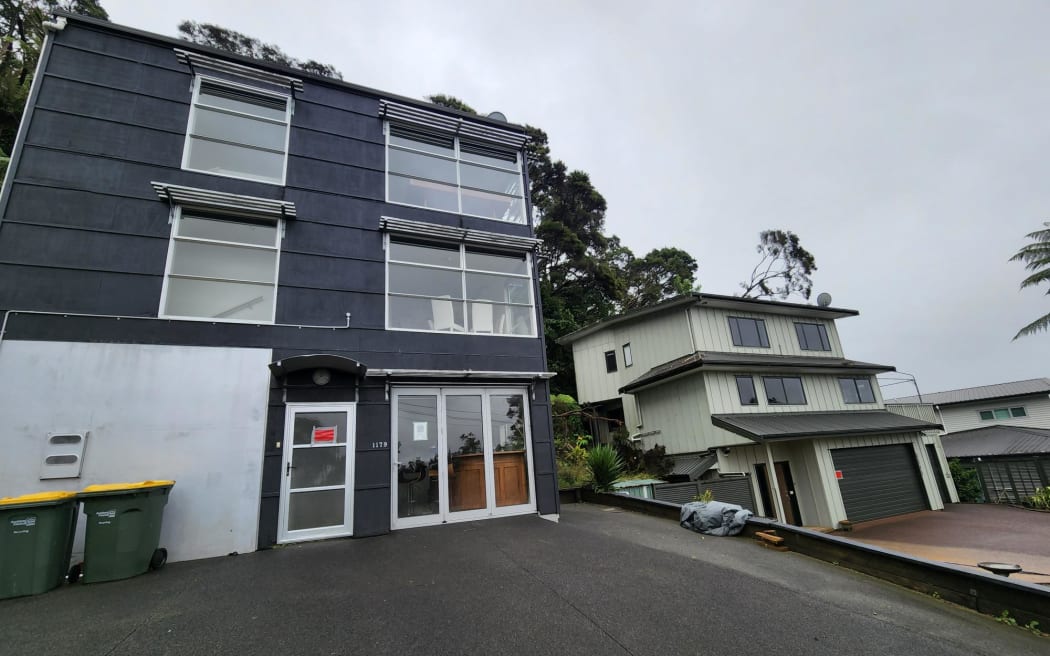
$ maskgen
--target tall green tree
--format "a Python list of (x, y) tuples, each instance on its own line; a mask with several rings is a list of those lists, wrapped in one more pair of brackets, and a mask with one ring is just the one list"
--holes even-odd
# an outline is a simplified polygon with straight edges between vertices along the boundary
[(767, 230), (760, 233), (760, 239), (756, 249), (762, 257), (753, 269), (750, 279), (741, 283), (743, 297), (787, 299), (791, 294), (796, 293), (809, 300), (812, 290), (812, 283), (810, 276), (817, 268), (814, 256), (801, 245), (799, 237), (791, 231), (777, 230)]
[[(1020, 249), (1010, 260), (1024, 262), (1026, 271), (1032, 272), (1020, 284), (1021, 289), (1037, 286), (1044, 283), (1050, 284), (1050, 222), (1044, 222), (1045, 228), (1031, 233), (1025, 236), (1032, 241)], [(1031, 335), (1050, 328), (1050, 312), (1039, 318), (1020, 329), (1013, 339), (1023, 336)], [(1046, 295), (1050, 295), (1049, 287)]]
[(644, 257), (631, 260), (626, 267), (628, 289), (623, 305), (625, 311), (654, 304), (668, 298), (693, 291), (695, 286), (695, 276), (698, 264), (690, 254), (673, 246), (653, 250)]
[(312, 60), (300, 60), (289, 55), (276, 45), (263, 42), (258, 39), (231, 29), (208, 23), (202, 23), (186, 20), (178, 25), (179, 37), (196, 44), (213, 47), (239, 55), (273, 63), (310, 73), (341, 80), (343, 76), (335, 67)]
[(12, 152), (15, 138), (29, 92), (45, 35), (44, 22), (50, 20), (55, 11), (62, 10), (108, 21), (108, 15), (97, 0), (0, 0), (0, 177), (6, 169), (8, 156)]

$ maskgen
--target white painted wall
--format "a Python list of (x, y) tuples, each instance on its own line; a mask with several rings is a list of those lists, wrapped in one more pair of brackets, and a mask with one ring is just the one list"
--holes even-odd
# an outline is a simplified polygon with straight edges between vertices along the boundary
[[(954, 432), (986, 427), (994, 425), (1004, 425), (1043, 428), (1050, 428), (1050, 396), (1034, 397), (1006, 398), (967, 404), (937, 407), (946, 432)], [(1025, 407), (1027, 417), (981, 421), (979, 414), (980, 410), (993, 410), (997, 408), (1019, 407)]]
[[(703, 307), (692, 307), (693, 323), (698, 350), (705, 351), (750, 353), (772, 355), (810, 356), (819, 357), (844, 357), (834, 320), (803, 317), (797, 317), (757, 312), (745, 312)], [(754, 347), (741, 347), (733, 345), (728, 320), (729, 316), (759, 319), (764, 320), (770, 344), (770, 348)], [(801, 349), (794, 325), (796, 323), (813, 323), (825, 325), (832, 351), (814, 351)]]
[[(750, 375), (746, 372), (709, 372), (704, 375), (711, 412), (715, 414), (736, 413), (788, 413), (822, 411), (844, 411), (877, 410), (883, 408), (881, 396), (873, 376), (858, 376), (867, 378), (871, 382), (875, 398), (875, 403), (865, 404), (845, 404), (837, 378), (846, 377), (842, 374), (824, 375), (796, 374), (789, 371), (775, 374), (751, 374), (755, 385), (759, 403), (755, 405), (742, 405), (736, 383), (736, 375)], [(762, 376), (801, 377), (807, 403), (803, 405), (788, 405), (768, 404), (764, 394)]]
[[(248, 552), (256, 549), (269, 374), (270, 349), (256, 349), (22, 341), (7, 340), (0, 344), (0, 432), (5, 444), (0, 464), (0, 497), (49, 490), (78, 490), (92, 484), (161, 479), (177, 480), (165, 511), (161, 543), (174, 561)], [(40, 459), (47, 433), (89, 431), (81, 476), (75, 479), (39, 480)], [(74, 552), (82, 553), (82, 537), (78, 537)]]

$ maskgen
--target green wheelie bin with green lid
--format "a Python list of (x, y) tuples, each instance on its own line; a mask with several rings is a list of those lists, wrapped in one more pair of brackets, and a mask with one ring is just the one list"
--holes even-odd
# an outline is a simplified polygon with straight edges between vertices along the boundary
[(0, 499), (0, 599), (43, 593), (59, 586), (65, 576), (69, 562), (78, 514), (77, 494), (73, 492), (45, 492)]
[(82, 582), (89, 583), (118, 580), (132, 577), (163, 566), (167, 558), (167, 551), (159, 546), (164, 508), (175, 482), (170, 480), (133, 482), (88, 486), (77, 495), (84, 505), (84, 512), (87, 518), (82, 572), (70, 571), (71, 580), (82, 574)]

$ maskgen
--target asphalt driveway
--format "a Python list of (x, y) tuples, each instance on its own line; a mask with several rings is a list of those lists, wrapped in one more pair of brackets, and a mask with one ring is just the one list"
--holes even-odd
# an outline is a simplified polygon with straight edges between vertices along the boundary
[(993, 504), (950, 504), (942, 511), (926, 511), (858, 524), (852, 532), (836, 535), (927, 559), (964, 566), (981, 572), (976, 563), (987, 561), (1020, 564), (1024, 569), (1024, 573), (1014, 574), (1011, 578), (1050, 585), (1050, 514)]
[(2, 654), (104, 654), (146, 656), (156, 654), (738, 654), (916, 654), (1047, 654), (1050, 641), (953, 605), (793, 553), (766, 551), (744, 538), (702, 538), (668, 521), (593, 505), (564, 506), (561, 524), (524, 517), (402, 531), (375, 538), (311, 543), (240, 556), (173, 564), (160, 571), (122, 582), (70, 586), (36, 597), (0, 601)]

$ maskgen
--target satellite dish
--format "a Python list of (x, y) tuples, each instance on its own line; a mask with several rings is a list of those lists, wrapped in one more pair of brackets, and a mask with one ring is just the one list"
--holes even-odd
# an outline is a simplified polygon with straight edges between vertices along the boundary
[(506, 116), (501, 112), (497, 111), (493, 111), (487, 115), (487, 118), (503, 122), (507, 122)]
[(823, 307), (827, 307), (832, 303), (832, 298), (830, 294), (826, 292), (823, 292), (818, 295), (817, 300), (818, 306)]

